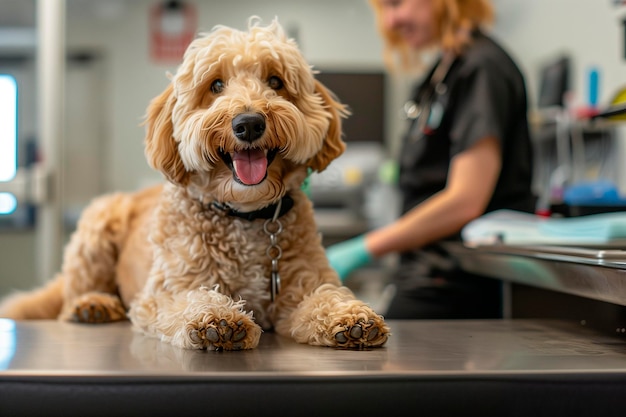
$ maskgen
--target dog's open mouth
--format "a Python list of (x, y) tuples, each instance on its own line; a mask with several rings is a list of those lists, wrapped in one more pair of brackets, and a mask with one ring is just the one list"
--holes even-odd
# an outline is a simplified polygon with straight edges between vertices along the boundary
[(264, 181), (267, 176), (267, 171), (279, 149), (266, 150), (257, 148), (249, 148), (228, 153), (223, 150), (218, 151), (221, 157), (233, 173), (234, 179), (241, 184), (249, 186), (256, 185)]

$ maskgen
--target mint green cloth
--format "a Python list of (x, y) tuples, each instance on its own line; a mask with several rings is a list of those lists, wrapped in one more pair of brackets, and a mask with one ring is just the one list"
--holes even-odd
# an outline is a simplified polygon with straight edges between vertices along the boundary
[(361, 235), (356, 237), (334, 245), (329, 246), (326, 251), (326, 254), (331, 266), (338, 274), (343, 282), (354, 270), (363, 266), (370, 262), (372, 258), (365, 245), (365, 236)]
[(550, 236), (561, 237), (566, 237), (583, 240), (589, 238), (607, 241), (626, 238), (626, 212), (607, 213), (595, 214), (577, 217), (561, 218), (552, 218), (547, 221), (540, 224), (539, 229), (540, 233)]
[(510, 210), (499, 210), (484, 215), (468, 223), (462, 230), (462, 237), (465, 242), (471, 244), (482, 244), (495, 243), (496, 239), (507, 244), (562, 244), (573, 245), (596, 244), (606, 244), (626, 239), (626, 212), (605, 213), (565, 218), (546, 218), (527, 213), (518, 212)]

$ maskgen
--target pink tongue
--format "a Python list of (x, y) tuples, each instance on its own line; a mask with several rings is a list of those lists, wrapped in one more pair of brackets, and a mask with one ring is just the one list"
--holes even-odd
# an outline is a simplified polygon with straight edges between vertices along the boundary
[(233, 159), (234, 168), (238, 178), (246, 185), (255, 185), (261, 182), (265, 178), (267, 169), (267, 159), (263, 150), (257, 149), (251, 149), (233, 153)]

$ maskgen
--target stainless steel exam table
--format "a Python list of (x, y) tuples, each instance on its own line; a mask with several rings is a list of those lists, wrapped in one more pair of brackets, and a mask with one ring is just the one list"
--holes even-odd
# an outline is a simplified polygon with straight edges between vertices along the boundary
[(259, 348), (250, 351), (220, 352), (183, 350), (133, 332), (128, 323), (101, 325), (83, 325), (49, 321), (16, 322), (0, 319), (0, 416), (198, 416), (343, 416), (347, 415), (370, 416), (597, 416), (624, 415), (626, 407), (626, 341), (565, 321), (522, 320), (448, 321), (391, 321), (392, 336), (385, 348), (360, 351), (352, 351), (302, 345), (270, 332), (263, 333)]

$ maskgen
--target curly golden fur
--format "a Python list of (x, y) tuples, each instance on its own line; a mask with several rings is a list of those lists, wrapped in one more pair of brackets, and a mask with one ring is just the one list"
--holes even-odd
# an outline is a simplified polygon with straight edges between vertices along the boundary
[[(91, 323), (103, 323), (130, 318), (136, 330), (183, 348), (238, 350), (256, 348), (263, 329), (272, 329), (301, 343), (352, 348), (383, 345), (390, 333), (383, 319), (345, 287), (327, 261), (315, 223), (312, 204), (300, 189), (309, 169), (321, 171), (346, 148), (341, 139), (341, 119), (348, 114), (344, 106), (319, 82), (294, 43), (275, 20), (266, 26), (251, 18), (247, 32), (220, 26), (193, 41), (167, 89), (149, 104), (146, 120), (146, 156), (151, 166), (165, 175), (167, 183), (132, 194), (119, 193), (97, 198), (85, 210), (66, 250), (61, 273), (46, 287), (10, 297), (0, 306), (0, 315), (20, 319), (49, 318)], [(276, 236), (282, 254), (277, 264), (282, 286), (273, 302), (270, 296), (272, 262), (267, 252), (271, 241), (263, 226), (268, 222), (280, 221), (283, 231)], [(293, 208), (277, 219), (245, 219), (230, 215), (229, 211), (252, 212), (279, 203), (287, 194), (293, 201)]]

